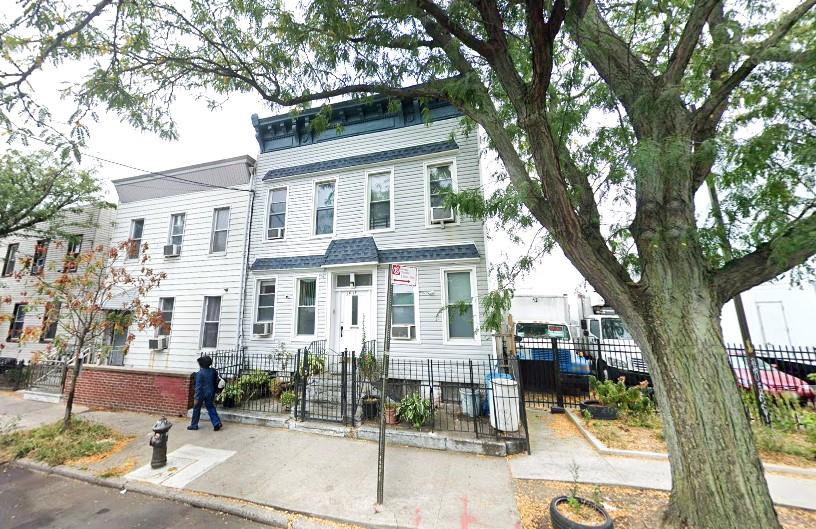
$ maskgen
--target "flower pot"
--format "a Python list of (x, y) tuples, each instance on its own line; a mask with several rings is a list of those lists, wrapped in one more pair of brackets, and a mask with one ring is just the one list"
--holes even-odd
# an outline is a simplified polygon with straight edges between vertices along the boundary
[(394, 408), (385, 408), (385, 414), (386, 424), (395, 425), (399, 423), (397, 416), (396, 409)]
[(553, 499), (550, 504), (549, 511), (553, 529), (613, 529), (613, 524), (612, 519), (602, 506), (591, 501), (577, 496), (576, 499), (584, 508), (592, 510), (597, 516), (598, 520), (594, 520), (590, 523), (583, 523), (575, 517), (571, 516), (569, 512), (565, 514), (559, 509), (559, 505), (563, 504), (567, 504), (568, 500), (567, 496), (560, 496)]
[(369, 397), (363, 399), (363, 418), (367, 420), (374, 419), (378, 416), (379, 412), (379, 398), (375, 397)]
[(604, 420), (613, 420), (618, 418), (618, 411), (615, 407), (603, 405), (598, 400), (586, 400), (579, 405), (579, 408), (583, 411), (587, 411), (593, 419)]

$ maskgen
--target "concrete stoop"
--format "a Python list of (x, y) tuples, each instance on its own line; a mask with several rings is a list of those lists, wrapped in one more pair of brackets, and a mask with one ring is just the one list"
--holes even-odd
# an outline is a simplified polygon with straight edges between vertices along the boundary
[[(422, 432), (391, 428), (386, 430), (386, 440), (391, 443), (404, 446), (502, 457), (527, 451), (527, 443), (525, 439), (505, 439), (465, 437), (455, 435), (450, 432)], [(238, 411), (230, 409), (223, 409), (218, 412), (222, 421), (234, 422), (244, 424), (265, 426), (333, 437), (342, 437), (376, 442), (379, 438), (379, 431), (377, 427), (363, 425), (355, 427), (319, 421), (301, 421), (289, 416), (271, 413)], [(188, 410), (188, 417), (192, 415), (192, 410)], [(206, 412), (202, 409), (202, 416), (206, 416)]]
[(28, 400), (59, 404), (63, 399), (62, 394), (49, 392), (33, 389), (31, 390), (26, 390), (22, 391), (23, 400)]

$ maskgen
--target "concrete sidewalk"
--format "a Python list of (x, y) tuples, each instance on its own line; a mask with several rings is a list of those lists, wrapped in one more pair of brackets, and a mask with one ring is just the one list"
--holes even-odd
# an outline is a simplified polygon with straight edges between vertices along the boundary
[[(550, 414), (548, 410), (527, 410), (532, 456), (513, 456), (509, 457), (512, 476), (516, 479), (572, 481), (572, 466), (577, 464), (580, 482), (670, 490), (671, 486), (670, 462), (663, 460), (608, 456), (599, 453), (584, 439), (566, 416)], [(766, 472), (766, 477), (774, 502), (783, 505), (816, 510), (816, 479)]]
[[(56, 404), (31, 400), (22, 400), (22, 392), (0, 391), (0, 425), (4, 425), (12, 421), (17, 429), (27, 429), (54, 422), (63, 418), (64, 412), (64, 404)], [(75, 413), (82, 413), (88, 409), (83, 406), (75, 405), (73, 409)]]

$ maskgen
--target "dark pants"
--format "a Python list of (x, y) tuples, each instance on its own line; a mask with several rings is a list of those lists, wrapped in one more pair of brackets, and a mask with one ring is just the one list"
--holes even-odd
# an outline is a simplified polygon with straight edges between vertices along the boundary
[(221, 421), (217, 413), (214, 403), (214, 396), (206, 396), (201, 399), (196, 399), (194, 403), (191, 426), (198, 427), (198, 425), (200, 418), (202, 403), (206, 408), (208, 413), (213, 427), (221, 426)]

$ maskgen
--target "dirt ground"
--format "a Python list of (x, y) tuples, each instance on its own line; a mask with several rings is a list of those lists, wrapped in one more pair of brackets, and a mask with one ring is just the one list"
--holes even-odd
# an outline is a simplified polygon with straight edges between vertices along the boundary
[[(603, 505), (612, 518), (616, 529), (651, 529), (659, 526), (661, 516), (667, 505), (669, 496), (668, 492), (622, 487), (600, 486), (600, 495)], [(523, 529), (547, 529), (551, 527), (549, 513), (549, 504), (554, 497), (569, 494), (572, 483), (535, 480), (514, 480), (515, 492)], [(778, 507), (777, 512), (784, 529), (816, 529), (816, 512), (783, 507)], [(597, 493), (594, 485), (578, 484), (578, 495), (590, 499)]]

